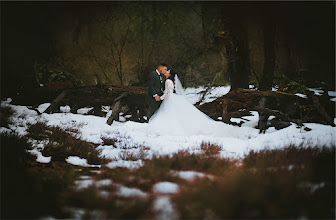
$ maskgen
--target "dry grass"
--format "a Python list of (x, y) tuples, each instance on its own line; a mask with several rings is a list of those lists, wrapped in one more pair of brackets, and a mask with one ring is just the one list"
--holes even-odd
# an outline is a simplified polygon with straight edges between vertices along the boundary
[(115, 144), (118, 140), (115, 138), (108, 138), (104, 137), (102, 138), (103, 142), (103, 145), (110, 145), (115, 146)]
[(8, 126), (10, 123), (10, 117), (13, 115), (14, 111), (10, 106), (1, 106), (0, 109), (0, 113), (1, 127), (8, 127)]
[[(122, 183), (127, 186), (132, 187), (136, 187), (148, 192), (149, 192), (154, 184), (161, 181), (169, 181), (184, 184), (188, 183), (184, 180), (170, 174), (172, 170), (179, 170), (183, 171), (188, 170), (192, 170), (217, 175), (223, 175), (223, 173), (230, 172), (236, 168), (236, 161), (227, 159), (215, 158), (208, 157), (208, 154), (192, 154), (186, 151), (182, 151), (170, 156), (155, 156), (150, 159), (144, 159), (144, 166), (136, 170), (131, 170), (124, 168), (109, 169), (105, 168), (100, 178), (109, 178), (119, 183)], [(134, 160), (140, 159), (137, 156)]]
[(94, 144), (80, 140), (72, 135), (77, 133), (77, 129), (70, 129), (64, 130), (58, 127), (53, 127), (47, 126), (45, 123), (39, 122), (28, 127), (28, 137), (32, 138), (36, 140), (48, 140), (48, 145), (47, 143), (42, 152), (44, 156), (52, 156), (52, 162), (65, 162), (65, 159), (71, 156), (78, 156), (82, 158), (86, 158), (89, 164), (105, 164), (109, 161), (104, 158), (99, 157), (99, 152)]
[(210, 156), (208, 157), (214, 156), (218, 156), (221, 150), (221, 147), (218, 146), (213, 144), (208, 143), (204, 143), (204, 141), (201, 145), (201, 147), (202, 153), (206, 156)]
[[(52, 216), (56, 218), (72, 218), (71, 207), (86, 210), (83, 218), (94, 219), (100, 218), (107, 219), (117, 219), (156, 218), (151, 206), (156, 196), (152, 194), (152, 186), (158, 182), (167, 181), (179, 184), (181, 192), (171, 197), (181, 218), (196, 219), (234, 219), (241, 218), (250, 219), (254, 218), (261, 219), (279, 218), (283, 219), (314, 218), (335, 219), (335, 148), (299, 148), (294, 146), (279, 150), (265, 150), (257, 152), (250, 152), (241, 161), (219, 157), (220, 147), (202, 142), (200, 154), (195, 154), (184, 151), (179, 152), (170, 156), (157, 156), (147, 160), (146, 147), (139, 149), (138, 153), (129, 153), (134, 151), (126, 147), (122, 156), (124, 160), (135, 160), (142, 159), (145, 163), (143, 167), (133, 170), (122, 168), (110, 169), (103, 166), (100, 174), (93, 173), (91, 168), (75, 167), (64, 162), (65, 158), (72, 155), (87, 159), (90, 164), (104, 164), (108, 161), (99, 157), (95, 145), (80, 140), (73, 136), (76, 132), (72, 130), (65, 131), (56, 127), (49, 127), (42, 123), (29, 126), (29, 137), (38, 140), (44, 140), (48, 142), (43, 151), (44, 156), (52, 156), (52, 162), (48, 164), (35, 163), (36, 158), (27, 152), (31, 147), (26, 138), (20, 138), (16, 136), (1, 134), (1, 218), (40, 218), (44, 216)], [(77, 190), (72, 187), (74, 182), (81, 175), (92, 176), (95, 180), (110, 179), (115, 183), (140, 189), (150, 195), (146, 198), (124, 198), (115, 194), (116, 186), (105, 186), (99, 189), (93, 186), (83, 190)], [(192, 170), (214, 175), (214, 180), (198, 179), (194, 181), (187, 181), (171, 174), (171, 170), (178, 171)], [(98, 194), (101, 189), (109, 192), (109, 196), (105, 199)], [(243, 165), (237, 167), (238, 162)]]
[(335, 201), (334, 197), (335, 193), (335, 148), (329, 149), (325, 148), (321, 149), (314, 148), (300, 149), (290, 147), (286, 149), (278, 150), (262, 151), (258, 153), (251, 153), (245, 157), (243, 166), (230, 170), (233, 172), (227, 172), (210, 182), (205, 180), (193, 183), (190, 188), (183, 188), (182, 192), (173, 197), (178, 208), (182, 218), (245, 218), (249, 219), (254, 218), (335, 218)]

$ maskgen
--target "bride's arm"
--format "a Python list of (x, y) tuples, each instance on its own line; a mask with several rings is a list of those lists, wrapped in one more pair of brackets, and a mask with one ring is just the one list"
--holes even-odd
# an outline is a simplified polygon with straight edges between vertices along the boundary
[(168, 97), (169, 97), (170, 94), (173, 93), (174, 89), (174, 83), (169, 79), (167, 79), (165, 83), (165, 87), (164, 94), (160, 97), (162, 101), (163, 100)]

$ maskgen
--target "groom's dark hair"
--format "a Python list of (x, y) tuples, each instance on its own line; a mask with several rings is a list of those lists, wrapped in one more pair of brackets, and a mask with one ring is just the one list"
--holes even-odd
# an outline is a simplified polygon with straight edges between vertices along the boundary
[(158, 66), (161, 66), (168, 67), (165, 63), (159, 63)]

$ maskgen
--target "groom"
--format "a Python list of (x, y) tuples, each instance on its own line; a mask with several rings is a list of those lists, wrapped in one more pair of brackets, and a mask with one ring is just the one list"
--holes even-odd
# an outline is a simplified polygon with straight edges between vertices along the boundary
[(148, 113), (148, 121), (150, 118), (160, 106), (162, 101), (161, 102), (160, 96), (164, 95), (163, 94), (164, 88), (164, 82), (165, 78), (163, 74), (167, 71), (167, 65), (163, 64), (159, 64), (155, 71), (151, 72), (149, 75), (149, 82), (147, 96), (147, 101), (149, 106)]

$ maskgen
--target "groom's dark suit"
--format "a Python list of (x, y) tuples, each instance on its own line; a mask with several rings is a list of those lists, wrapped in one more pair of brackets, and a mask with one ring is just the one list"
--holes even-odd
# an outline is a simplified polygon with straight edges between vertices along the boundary
[(162, 101), (156, 101), (154, 97), (156, 95), (161, 96), (163, 95), (164, 87), (164, 78), (163, 74), (160, 74), (160, 75), (155, 71), (154, 71), (149, 74), (149, 82), (147, 96), (147, 101), (149, 105), (148, 118), (149, 119), (155, 112), (160, 106)]

